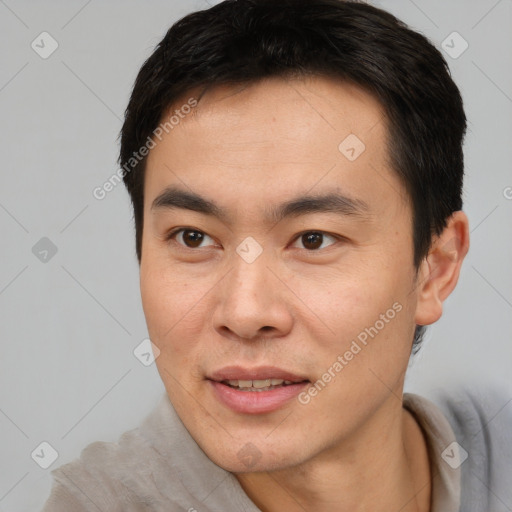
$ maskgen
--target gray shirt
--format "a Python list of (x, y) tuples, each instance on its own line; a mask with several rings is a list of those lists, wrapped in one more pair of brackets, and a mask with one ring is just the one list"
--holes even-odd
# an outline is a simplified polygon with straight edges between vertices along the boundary
[[(245, 493), (234, 475), (213, 463), (191, 437), (175, 411), (166, 393), (158, 405), (144, 420), (138, 428), (125, 432), (116, 443), (94, 442), (83, 449), (79, 458), (52, 471), (54, 480), (51, 493), (42, 512), (144, 512), (260, 512)], [(501, 420), (497, 416), (489, 423), (492, 412), (490, 403), (482, 404), (473, 395), (461, 393), (455, 399), (439, 398), (440, 408), (427, 399), (414, 394), (404, 393), (404, 406), (415, 416), (426, 436), (432, 472), (432, 512), (491, 512), (511, 509), (512, 450), (510, 434), (512, 425), (512, 407), (507, 411), (503, 407)], [(491, 433), (487, 427), (492, 424), (494, 429)], [(502, 403), (495, 398), (491, 403)]]

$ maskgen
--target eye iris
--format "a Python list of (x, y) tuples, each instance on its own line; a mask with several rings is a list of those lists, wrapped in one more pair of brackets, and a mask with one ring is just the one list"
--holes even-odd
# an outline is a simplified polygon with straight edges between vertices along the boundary
[(305, 248), (310, 249), (317, 249), (321, 246), (323, 239), (323, 235), (320, 233), (312, 232), (314, 233), (309, 233), (302, 235), (302, 241)]
[[(307, 249), (313, 250), (321, 247), (323, 240), (323, 234), (318, 232), (309, 232), (301, 236), (304, 247)], [(189, 247), (194, 248), (199, 247), (201, 243), (204, 239), (204, 234), (198, 231), (190, 230), (184, 230), (182, 233), (184, 243)]]
[(190, 247), (198, 247), (201, 243), (204, 238), (204, 234), (197, 231), (190, 230), (186, 230), (184, 231), (183, 232), (183, 239), (185, 244)]

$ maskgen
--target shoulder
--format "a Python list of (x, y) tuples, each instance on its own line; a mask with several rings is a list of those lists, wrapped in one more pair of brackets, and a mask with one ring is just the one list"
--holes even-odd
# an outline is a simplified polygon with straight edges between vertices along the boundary
[[(120, 504), (129, 500), (130, 489), (123, 481), (129, 473), (129, 465), (123, 464), (126, 460), (126, 456), (120, 443), (110, 443), (98, 441), (90, 444), (82, 450), (80, 456), (76, 459), (55, 469), (51, 472), (53, 479), (51, 494), (42, 512), (62, 512), (66, 511), (79, 512), (93, 510), (104, 510), (121, 511)], [(129, 444), (133, 444), (128, 438), (136, 438), (136, 434), (129, 432), (122, 435)], [(116, 503), (112, 500), (117, 495)]]
[[(86, 446), (81, 452), (78, 458), (51, 471), (53, 483), (50, 495), (42, 512), (74, 512), (108, 510), (112, 512), (136, 512), (150, 510), (173, 510), (172, 495), (184, 494), (177, 489), (180, 482), (179, 474), (174, 474), (172, 466), (172, 457), (164, 456), (159, 452), (157, 444), (152, 442), (163, 431), (168, 401), (164, 397), (139, 427), (123, 433), (116, 442), (97, 441)], [(166, 487), (170, 496), (164, 496), (158, 482), (158, 475), (165, 475), (169, 478)], [(176, 510), (182, 510), (177, 503)]]
[(494, 384), (467, 386), (460, 385), (433, 392), (430, 398), (440, 409), (450, 424), (463, 454), (461, 468), (461, 512), (481, 510), (494, 511), (512, 509), (512, 386), (508, 383), (494, 383)]

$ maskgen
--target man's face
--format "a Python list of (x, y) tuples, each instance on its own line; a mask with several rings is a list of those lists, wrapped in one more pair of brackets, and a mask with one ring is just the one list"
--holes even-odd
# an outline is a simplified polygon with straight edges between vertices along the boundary
[[(378, 101), (357, 87), (321, 78), (289, 82), (274, 78), (246, 88), (214, 88), (151, 150), (147, 163), (141, 269), (142, 300), (151, 340), (161, 350), (156, 364), (172, 403), (193, 438), (214, 462), (232, 472), (271, 470), (297, 465), (338, 447), (353, 446), (365, 431), (386, 432), (396, 420), (417, 314), (412, 235), (412, 211), (403, 187), (387, 164), (386, 121)], [(264, 391), (235, 389), (221, 380), (264, 380), (269, 378), (302, 381)], [(182, 197), (179, 192), (199, 196), (217, 207), (206, 213), (203, 203)], [(252, 383), (252, 387), (273, 384), (269, 381)], [(174, 194), (161, 196), (170, 187)]]

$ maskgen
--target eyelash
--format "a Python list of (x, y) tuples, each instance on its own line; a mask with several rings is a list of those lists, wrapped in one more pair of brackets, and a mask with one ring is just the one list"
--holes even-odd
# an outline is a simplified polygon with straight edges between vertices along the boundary
[[(176, 235), (182, 232), (189, 231), (200, 233), (209, 236), (204, 232), (195, 228), (189, 227), (182, 227), (178, 228), (175, 228), (165, 235), (165, 241), (169, 243), (173, 241)], [(345, 238), (338, 235), (336, 235), (320, 230), (307, 230), (297, 234), (293, 240), (293, 242), (299, 239), (303, 236), (307, 234), (319, 234), (330, 237), (334, 239), (339, 242), (345, 240)], [(186, 250), (197, 251), (203, 247), (195, 248), (188, 247), (178, 242), (176, 242), (180, 247), (181, 249)], [(310, 253), (319, 252), (326, 249), (325, 247), (324, 249), (299, 249)], [(334, 242), (326, 248), (331, 247), (336, 244)]]

